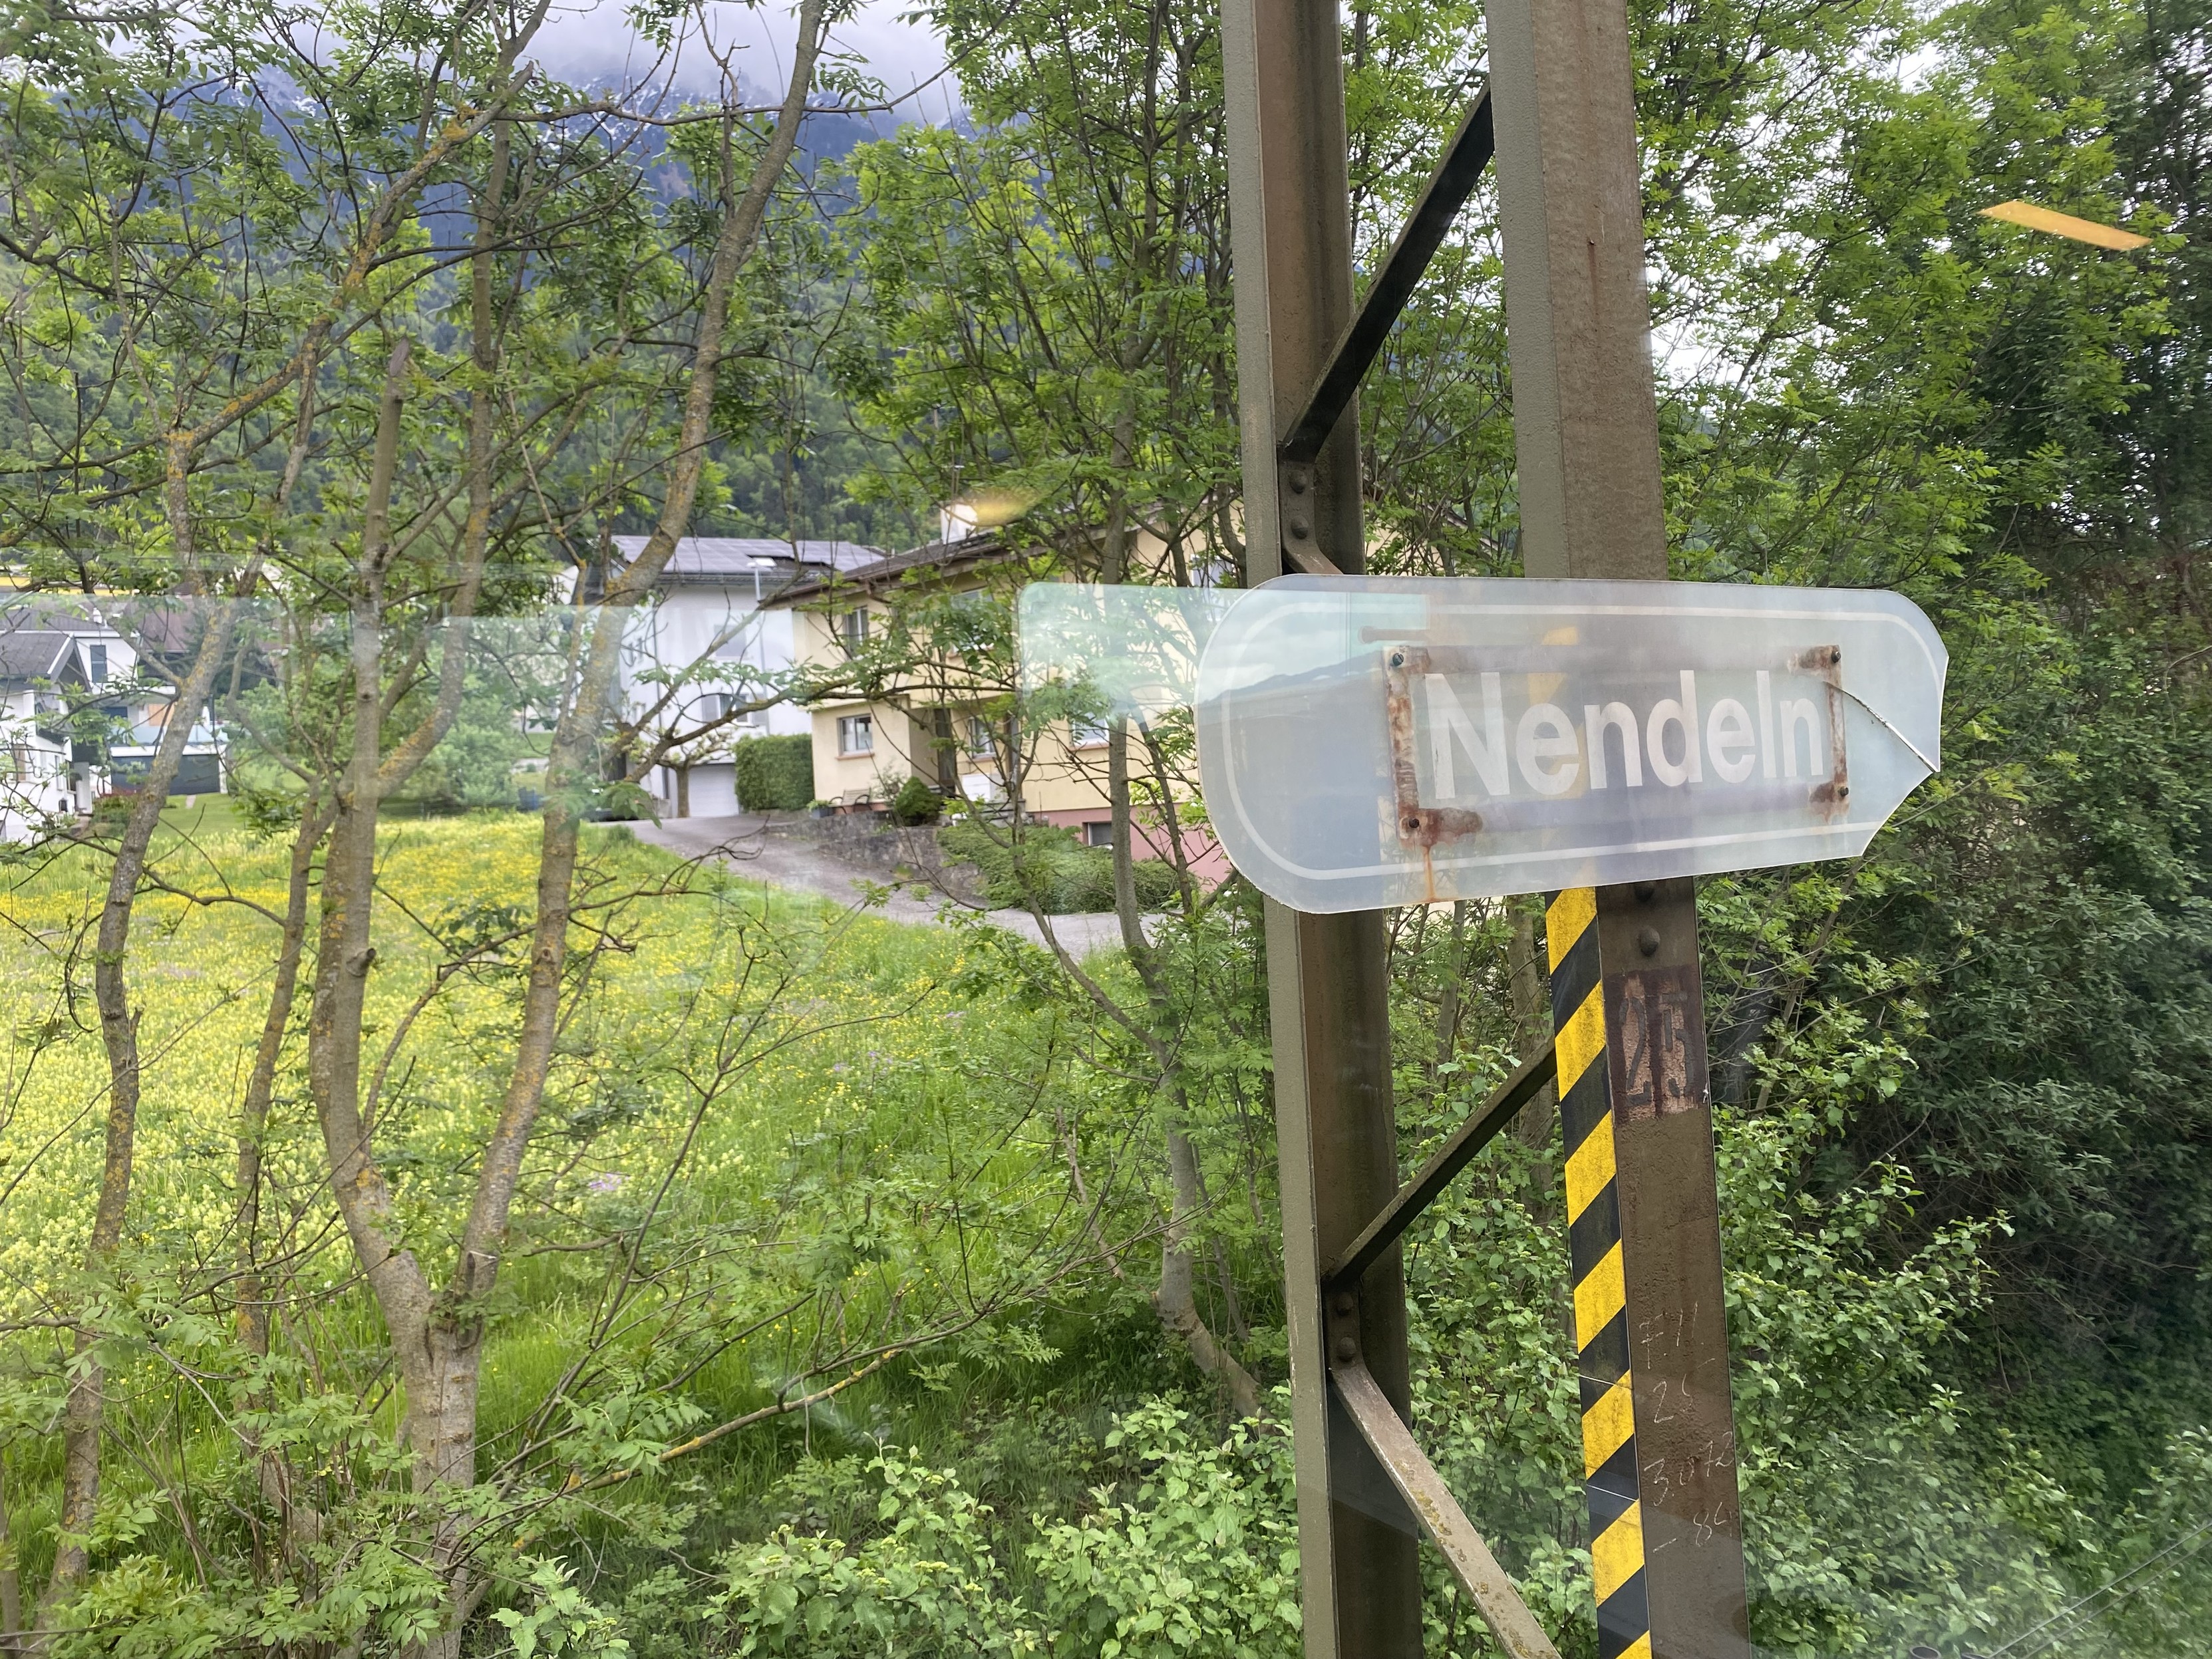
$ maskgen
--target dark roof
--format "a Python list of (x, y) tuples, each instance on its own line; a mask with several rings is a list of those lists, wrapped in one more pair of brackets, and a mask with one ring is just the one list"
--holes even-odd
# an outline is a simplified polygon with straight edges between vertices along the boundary
[(35, 680), (60, 680), (68, 671), (76, 671), (75, 678), (82, 678), (82, 671), (76, 668), (72, 635), (55, 629), (5, 626), (10, 619), (0, 616), (0, 683), (19, 685)]
[(810, 574), (792, 583), (767, 603), (772, 606), (793, 605), (837, 592), (858, 590), (875, 594), (912, 572), (928, 570), (945, 574), (1012, 554), (994, 531), (981, 531), (957, 540), (935, 542), (833, 573)]
[[(882, 550), (844, 540), (697, 537), (679, 538), (655, 586), (735, 586), (760, 578), (781, 583), (801, 573), (852, 571), (883, 559)], [(626, 562), (638, 557), (650, 538), (636, 534), (611, 538)]]

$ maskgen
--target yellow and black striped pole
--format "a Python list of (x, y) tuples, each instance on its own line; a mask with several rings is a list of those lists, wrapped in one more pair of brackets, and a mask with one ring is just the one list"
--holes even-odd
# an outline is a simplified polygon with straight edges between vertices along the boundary
[(1566, 1158), (1565, 1182), (1585, 1466), (1600, 1659), (1650, 1659), (1651, 1647), (1645, 1583), (1620, 1200), (1595, 889), (1563, 890), (1549, 905), (1547, 920), (1558, 1066), (1556, 1087)]
[(1714, 1158), (1692, 884), (1677, 880), (1557, 894), (1547, 913), (1582, 1419), (1582, 1436), (1601, 1659), (1735, 1659), (1748, 1653), (1747, 1613), (1736, 1476)]

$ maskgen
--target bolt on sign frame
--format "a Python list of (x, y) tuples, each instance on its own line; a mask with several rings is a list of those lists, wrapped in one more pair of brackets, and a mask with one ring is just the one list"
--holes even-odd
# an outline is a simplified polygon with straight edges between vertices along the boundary
[[(1557, 894), (1547, 910), (1556, 1034), (1401, 1188), (1389, 1083), (1385, 938), (1379, 915), (1304, 915), (1268, 901), (1267, 920), (1308, 1659), (1408, 1659), (1421, 1650), (1418, 1534), (1436, 1543), (1506, 1653), (1539, 1659), (1555, 1651), (1412, 1437), (1401, 1234), (1422, 1209), (1528, 1100), (1556, 1080), (1566, 1146), (1571, 1249), (1601, 1659), (1738, 1659), (1748, 1646), (1693, 890), (1685, 880)], [(1364, 563), (1354, 393), (1400, 309), (1494, 152), (1498, 172), (1523, 563), (1527, 575), (1664, 580), (1667, 566), (1627, 22), (1623, 0), (1488, 0), (1492, 78), (1358, 307), (1354, 309), (1339, 18), (1334, 0), (1223, 0), (1249, 584), (1284, 573), (1358, 572)]]

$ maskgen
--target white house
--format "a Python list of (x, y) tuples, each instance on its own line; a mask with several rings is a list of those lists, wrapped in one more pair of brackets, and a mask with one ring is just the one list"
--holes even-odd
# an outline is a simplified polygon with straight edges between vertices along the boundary
[[(721, 715), (732, 704), (758, 695), (759, 678), (787, 672), (794, 664), (793, 613), (763, 605), (800, 578), (856, 569), (883, 558), (879, 550), (846, 541), (689, 537), (678, 542), (650, 598), (633, 619), (625, 645), (623, 695), (628, 716), (635, 719), (666, 702), (647, 724), (653, 732), (681, 732)], [(783, 704), (746, 716), (677, 751), (649, 776), (647, 787), (668, 817), (719, 816), (738, 811), (731, 748), (742, 737), (808, 733), (812, 722), (807, 711)], [(643, 535), (612, 538), (624, 561), (635, 558), (647, 544)]]
[[(96, 601), (73, 612), (34, 605), (30, 611), (46, 625), (67, 630), (76, 642), (78, 658), (92, 695), (113, 686), (117, 694), (96, 705), (112, 722), (92, 755), (94, 781), (101, 791), (128, 792), (149, 765), (171, 717), (172, 705), (162, 694), (174, 695), (168, 672), (157, 660), (142, 676), (140, 653), (132, 640), (99, 614)], [(222, 746), (209, 709), (203, 707), (196, 715), (169, 794), (188, 798), (225, 793)], [(166, 612), (158, 607), (126, 623), (151, 649), (187, 655), (196, 645), (187, 611)]]
[[(101, 793), (128, 791), (151, 760), (172, 712), (159, 678), (138, 676), (139, 654), (129, 639), (98, 614), (97, 602), (70, 596), (11, 595), (0, 608), (0, 743), (7, 755), (0, 773), (0, 839), (21, 840), (43, 821), (88, 812)], [(198, 714), (171, 793), (187, 797), (223, 793), (224, 781), (220, 737), (203, 708)]]
[(0, 612), (0, 744), (5, 744), (6, 763), (0, 779), (0, 840), (24, 840), (42, 823), (88, 811), (92, 792), (90, 769), (75, 761), (67, 721), (68, 708), (88, 690), (74, 637), (58, 629), (21, 625), (25, 618)]

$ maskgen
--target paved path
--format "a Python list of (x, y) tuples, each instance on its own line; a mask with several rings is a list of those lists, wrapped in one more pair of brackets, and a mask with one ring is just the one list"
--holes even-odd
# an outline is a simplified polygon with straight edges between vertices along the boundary
[[(629, 825), (641, 840), (688, 859), (714, 858), (755, 880), (788, 890), (816, 894), (847, 906), (858, 902), (870, 876), (830, 853), (802, 834), (779, 833), (772, 820), (757, 813), (633, 822)], [(1110, 912), (1050, 917), (1054, 934), (1064, 948), (1079, 957), (1121, 941), (1117, 918)], [(942, 909), (956, 902), (939, 893), (915, 897), (911, 888), (900, 888), (876, 913), (897, 922), (937, 924)], [(1036, 919), (1025, 910), (1001, 909), (985, 912), (990, 921), (1041, 945), (1044, 941)], [(878, 874), (878, 885), (889, 878)]]

